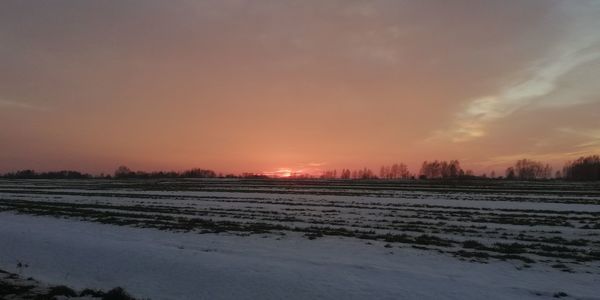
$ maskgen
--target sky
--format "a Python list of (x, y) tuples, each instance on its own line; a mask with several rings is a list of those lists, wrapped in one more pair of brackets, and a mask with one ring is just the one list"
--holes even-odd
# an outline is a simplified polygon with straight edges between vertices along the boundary
[(600, 151), (600, 1), (582, 0), (465, 0), (363, 1), (345, 0), (265, 1), (223, 0), (168, 0), (46, 1), (6, 0), (0, 2), (0, 172), (29, 168), (40, 170), (75, 169), (93, 173), (112, 172), (119, 164), (142, 170), (208, 168), (223, 172), (275, 172), (279, 170), (314, 173), (327, 169), (370, 167), (376, 169), (383, 164), (403, 162), (416, 171), (423, 160), (459, 159), (464, 167), (480, 172), (503, 169), (521, 158), (538, 159), (559, 167), (565, 161)]

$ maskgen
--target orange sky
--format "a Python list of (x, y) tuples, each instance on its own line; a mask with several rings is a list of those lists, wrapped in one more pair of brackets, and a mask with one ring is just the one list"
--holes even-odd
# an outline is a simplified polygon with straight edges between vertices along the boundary
[(202, 167), (224, 172), (273, 172), (280, 169), (316, 172), (323, 169), (377, 167), (384, 163), (405, 162), (415, 170), (424, 159), (460, 159), (464, 166), (478, 171), (500, 170), (517, 159), (525, 157), (547, 161), (556, 165), (580, 155), (600, 152), (600, 1), (520, 1), (229, 1), (14, 1), (0, 2), (0, 172), (21, 169), (75, 169), (91, 172), (110, 172), (121, 164), (144, 170)]

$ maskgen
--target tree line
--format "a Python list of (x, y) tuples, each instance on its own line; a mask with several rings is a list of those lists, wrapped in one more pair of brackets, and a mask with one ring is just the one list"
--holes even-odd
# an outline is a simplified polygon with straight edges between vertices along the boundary
[(516, 161), (514, 165), (508, 167), (505, 171), (504, 175), (497, 176), (495, 171), (491, 171), (489, 175), (485, 173), (476, 176), (473, 171), (463, 169), (458, 160), (442, 161), (437, 160), (431, 161), (424, 161), (421, 166), (418, 173), (411, 173), (406, 165), (402, 163), (398, 163), (390, 165), (381, 166), (379, 176), (376, 176), (374, 172), (367, 168), (352, 170), (344, 168), (339, 174), (336, 170), (327, 170), (319, 177), (325, 179), (384, 179), (388, 180), (399, 179), (478, 179), (535, 180), (561, 179), (565, 180), (582, 181), (596, 181), (600, 180), (600, 156), (594, 155), (592, 156), (582, 157), (574, 161), (566, 163), (562, 170), (557, 170), (554, 174), (552, 168), (549, 164), (538, 161), (527, 159), (523, 159)]
[(551, 165), (542, 163), (542, 162), (525, 159), (517, 161), (515, 165), (506, 169), (506, 179), (526, 180), (547, 179), (553, 178), (576, 181), (596, 181), (600, 180), (600, 156), (596, 155), (577, 158), (575, 161), (570, 161), (565, 164), (562, 170), (557, 170), (553, 175)]
[(380, 167), (378, 175), (369, 168), (365, 168), (353, 170), (344, 168), (338, 174), (337, 170), (326, 170), (319, 178), (326, 179), (374, 179), (397, 180), (420, 179), (461, 178), (474, 177), (471, 171), (463, 171), (458, 160), (453, 160), (448, 162), (435, 160), (431, 162), (425, 161), (422, 165), (418, 174), (411, 173), (407, 165), (403, 163), (396, 163), (389, 165), (385, 165)]
[(214, 178), (218, 176), (215, 171), (196, 168), (181, 172), (171, 171), (157, 171), (153, 172), (137, 171), (133, 171), (125, 166), (121, 166), (116, 169), (112, 175), (108, 174), (93, 175), (77, 171), (69, 170), (42, 172), (38, 172), (29, 169), (25, 170), (21, 170), (14, 172), (10, 172), (0, 176), (0, 177), (10, 179), (81, 179), (102, 178), (109, 179), (113, 178), (118, 179), (130, 179), (169, 178)]
[(213, 170), (197, 168), (192, 169), (181, 172), (171, 171), (159, 171), (151, 172), (137, 171), (133, 171), (125, 166), (119, 166), (115, 171), (113, 177), (118, 179), (139, 178), (137, 179), (154, 178), (214, 178), (218, 177), (217, 173)]
[[(531, 180), (542, 179), (550, 179), (552, 176), (552, 167), (548, 164), (544, 164), (544, 163), (527, 159), (523, 159), (517, 161), (515, 165), (507, 168), (505, 172), (507, 179)], [(560, 175), (557, 177), (561, 177)]]
[(10, 172), (5, 174), (0, 177), (11, 179), (84, 179), (93, 178), (94, 176), (76, 171), (68, 170), (57, 171), (43, 172), (37, 172), (33, 170), (28, 169), (24, 170), (20, 170), (15, 172)]
[(591, 156), (583, 157), (571, 162), (567, 162), (563, 170), (562, 175), (567, 179), (581, 181), (596, 181), (600, 180), (600, 156), (596, 155)]
[[(471, 170), (464, 170), (458, 160), (442, 161), (437, 160), (431, 161), (424, 161), (417, 173), (411, 173), (407, 165), (403, 163), (397, 163), (381, 166), (378, 173), (368, 168), (354, 169), (344, 168), (340, 170), (326, 170), (319, 176), (304, 174), (297, 174), (291, 178), (306, 179), (311, 178), (368, 180), (379, 179), (384, 180), (437, 179), (496, 179), (519, 180), (537, 180), (558, 179), (578, 181), (600, 181), (600, 155), (591, 155), (567, 162), (562, 169), (552, 173), (553, 169), (549, 164), (529, 159), (520, 159), (506, 169), (504, 176), (497, 176), (493, 170), (490, 174), (475, 175)], [(37, 172), (33, 170), (21, 170), (0, 175), (1, 178), (16, 179), (88, 179), (92, 178), (139, 179), (164, 178), (242, 178), (265, 179), (270, 177), (259, 173), (221, 174), (209, 169), (195, 168), (179, 172), (175, 171), (156, 171), (152, 172), (134, 171), (125, 166), (120, 166), (110, 175), (101, 174), (97, 176), (89, 174), (70, 170), (43, 172)]]

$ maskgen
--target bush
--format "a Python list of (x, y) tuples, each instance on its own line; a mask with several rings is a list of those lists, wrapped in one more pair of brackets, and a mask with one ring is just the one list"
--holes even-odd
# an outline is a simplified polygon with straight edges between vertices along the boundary
[(459, 256), (467, 258), (477, 258), (486, 259), (490, 257), (490, 256), (488, 253), (484, 252), (473, 252), (461, 250), (458, 251), (454, 253), (458, 256)]
[(55, 296), (59, 296), (76, 297), (77, 293), (72, 289), (66, 286), (62, 285), (60, 286), (51, 287), (46, 295), (47, 296), (51, 298)]
[(131, 297), (124, 289), (120, 287), (117, 287), (107, 292), (102, 298), (102, 300), (135, 300), (135, 298)]
[(436, 236), (433, 236), (424, 234), (416, 237), (414, 243), (422, 245), (433, 245), (437, 246), (448, 247), (452, 245), (449, 241), (443, 239)]
[(303, 235), (309, 239), (309, 240), (313, 240), (317, 238), (323, 237), (323, 234), (319, 232), (310, 232)]
[(474, 249), (485, 249), (486, 247), (482, 244), (477, 241), (473, 240), (468, 240), (463, 242), (463, 248)]
[(88, 289), (84, 289), (84, 290), (80, 292), (80, 297), (88, 296), (97, 297), (102, 297), (106, 294), (105, 293), (99, 290)]
[(559, 298), (566, 297), (569, 295), (564, 292), (558, 292), (553, 295), (554, 298)]
[(496, 249), (493, 250), (495, 250), (502, 253), (510, 254), (514, 254), (527, 253), (525, 245), (517, 243), (508, 244), (504, 243), (495, 243)]

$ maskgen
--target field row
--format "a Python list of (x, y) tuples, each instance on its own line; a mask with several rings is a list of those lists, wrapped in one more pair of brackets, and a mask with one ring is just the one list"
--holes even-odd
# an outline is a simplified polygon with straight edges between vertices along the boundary
[[(491, 258), (520, 260), (527, 264), (540, 261), (570, 271), (573, 264), (597, 264), (600, 260), (600, 206), (578, 202), (569, 204), (556, 202), (536, 194), (531, 194), (537, 203), (522, 193), (503, 195), (505, 200), (492, 200), (475, 193), (447, 192), (443, 195), (431, 192), (409, 192), (413, 196), (387, 198), (362, 195), (358, 196), (293, 193), (282, 193), (274, 188), (270, 193), (256, 192), (225, 192), (178, 190), (146, 190), (126, 188), (109, 189), (99, 183), (95, 190), (89, 182), (87, 188), (70, 189), (56, 184), (50, 189), (45, 184), (41, 187), (13, 186), (5, 182), (0, 193), (0, 210), (35, 215), (49, 215), (110, 224), (204, 233), (269, 234), (282, 239), (290, 232), (300, 233), (310, 240), (324, 236), (336, 236), (386, 242), (386, 247), (410, 247), (449, 253), (460, 258), (485, 262)], [(287, 190), (296, 190), (293, 185)], [(593, 196), (588, 198), (597, 201)]]

